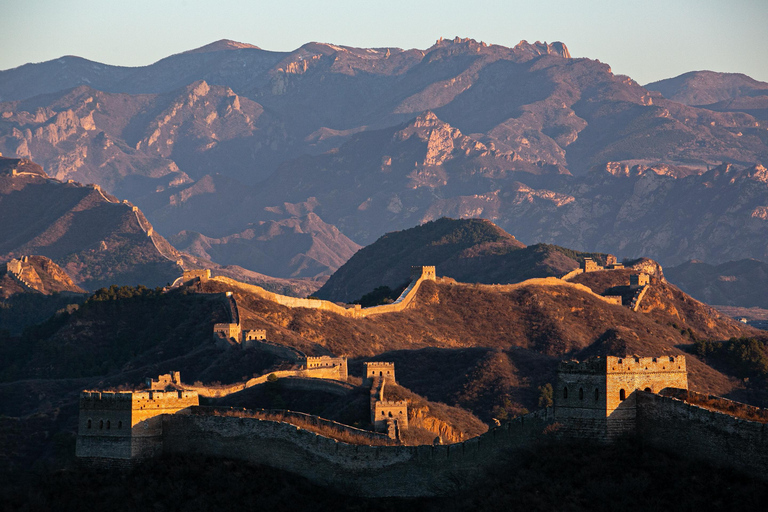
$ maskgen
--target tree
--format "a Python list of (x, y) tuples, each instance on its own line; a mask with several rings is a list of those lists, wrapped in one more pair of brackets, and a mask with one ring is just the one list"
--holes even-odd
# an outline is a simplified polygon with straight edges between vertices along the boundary
[(547, 383), (545, 385), (537, 387), (539, 391), (538, 405), (540, 408), (544, 408), (553, 406), (553, 387), (551, 383)]

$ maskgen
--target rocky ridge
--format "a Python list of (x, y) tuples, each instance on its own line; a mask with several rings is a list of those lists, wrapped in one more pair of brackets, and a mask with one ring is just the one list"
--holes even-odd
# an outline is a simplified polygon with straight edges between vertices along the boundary
[[(625, 169), (653, 169), (653, 173), (687, 179), (730, 161), (739, 169), (754, 168), (768, 156), (766, 129), (758, 111), (728, 106), (700, 108), (673, 101), (592, 59), (572, 59), (563, 43), (521, 43), (512, 48), (459, 38), (438, 41), (429, 49), (356, 48), (311, 42), (292, 52), (270, 52), (226, 40), (140, 68), (116, 68), (69, 57), (0, 72), (0, 151), (37, 158), (51, 175), (100, 184), (106, 191), (134, 201), (166, 237), (185, 230), (215, 239), (235, 238), (252, 224), (276, 219), (273, 210), (285, 204), (314, 204), (311, 211), (358, 244), (370, 243), (383, 233), (444, 216), (489, 218), (529, 243), (544, 242), (629, 256), (650, 255), (670, 265), (696, 257), (716, 261), (731, 260), (730, 247), (750, 257), (765, 258), (751, 243), (760, 226), (739, 230), (724, 243), (713, 244), (703, 232), (734, 233), (735, 221), (720, 225), (719, 217), (699, 214), (701, 234), (678, 242), (681, 227), (666, 219), (662, 230), (650, 229), (658, 219), (637, 217), (630, 207), (623, 212), (618, 205), (661, 202), (636, 196), (656, 186), (647, 172), (627, 178)], [(725, 90), (729, 101), (752, 101), (761, 87), (744, 78), (719, 77), (710, 89)], [(593, 169), (615, 168), (620, 173), (594, 180)], [(763, 204), (748, 205), (759, 219)], [(640, 180), (636, 191), (627, 184)]]

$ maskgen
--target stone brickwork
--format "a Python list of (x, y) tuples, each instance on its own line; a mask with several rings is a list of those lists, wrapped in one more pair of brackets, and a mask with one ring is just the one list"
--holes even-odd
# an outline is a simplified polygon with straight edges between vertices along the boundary
[(338, 380), (346, 381), (348, 377), (347, 357), (335, 357), (327, 356), (313, 357), (307, 356), (304, 362), (304, 369), (313, 371), (322, 369), (335, 370), (338, 372)]
[(630, 287), (642, 287), (648, 285), (650, 281), (650, 276), (645, 273), (641, 273), (637, 274), (630, 274)]
[(191, 270), (184, 270), (182, 279), (184, 283), (195, 279), (199, 279), (202, 281), (207, 280), (211, 278), (211, 269), (195, 269)]
[(170, 386), (181, 387), (181, 381), (180, 372), (176, 371), (173, 371), (168, 374), (159, 375), (157, 379), (149, 378), (146, 379), (146, 385), (151, 390), (164, 390)]
[(397, 446), (372, 446), (347, 444), (285, 423), (246, 418), (230, 418), (205, 415), (164, 415), (163, 449), (165, 453), (191, 453), (242, 460), (285, 470), (305, 477), (317, 484), (341, 490), (348, 494), (374, 497), (395, 496), (412, 497), (438, 495), (451, 489), (457, 480), (469, 484), (481, 475), (483, 469), (497, 464), (500, 456), (512, 448), (526, 446), (540, 437), (552, 419), (547, 409), (513, 420), (482, 435), (460, 443), (447, 445)]
[(408, 404), (407, 400), (395, 401), (386, 401), (384, 392), (386, 384), (396, 384), (394, 367), (394, 363), (388, 362), (364, 362), (366, 370), (364, 383), (371, 384), (370, 399), (371, 422), (375, 431), (386, 431), (392, 439), (400, 439), (400, 431), (408, 428)]
[[(220, 414), (197, 406), (197, 395), (189, 391), (151, 391), (120, 393), (82, 392), (77, 456), (118, 466), (133, 459), (160, 453), (195, 454), (236, 459), (286, 470), (304, 476), (316, 484), (333, 487), (349, 494), (367, 496), (430, 496), (449, 491), (458, 480), (468, 485), (502, 456), (509, 457), (515, 448), (527, 448), (544, 436), (589, 437), (605, 440), (633, 431), (647, 445), (764, 476), (768, 475), (768, 429), (764, 422), (744, 420), (655, 393), (666, 388), (687, 389), (685, 356), (641, 357), (629, 356), (562, 362), (559, 368), (554, 407), (519, 417), (464, 442), (447, 445), (397, 446), (370, 446), (370, 441), (384, 436), (304, 414), (285, 411), (252, 412), (227, 410)], [(298, 424), (313, 424), (364, 444), (349, 444), (305, 429)], [(397, 411), (395, 402), (379, 401), (378, 412)], [(383, 391), (384, 375), (375, 375), (374, 382)], [(768, 412), (750, 410), (751, 414), (768, 417)], [(285, 418), (269, 419), (277, 412)], [(691, 395), (678, 390), (675, 395)], [(612, 430), (610, 421), (617, 420)]]
[(218, 323), (214, 324), (213, 331), (215, 336), (222, 338), (226, 340), (235, 340), (238, 344), (241, 340), (241, 328), (239, 324), (235, 323)]
[(690, 458), (707, 461), (715, 465), (729, 467), (768, 479), (768, 424), (742, 419), (720, 412), (706, 409), (675, 398), (649, 393), (637, 392), (637, 431), (640, 438), (651, 446)]
[(584, 273), (597, 271), (604, 268), (600, 266), (591, 258), (584, 258), (582, 265), (582, 269)]
[(419, 279), (436, 281), (436, 270), (435, 266), (412, 266), (411, 269), (411, 278), (413, 282)]
[(264, 328), (259, 330), (244, 330), (242, 333), (244, 343), (245, 342), (255, 340), (266, 340), (267, 332)]
[(636, 422), (636, 390), (647, 390), (655, 393), (665, 388), (687, 389), (687, 374), (684, 355), (656, 357), (639, 357), (629, 356), (621, 358), (612, 356), (595, 358), (584, 361), (564, 361), (559, 366), (554, 399), (556, 420), (563, 424), (572, 437), (589, 437), (604, 440), (634, 431)]
[(300, 307), (331, 312), (341, 315), (354, 318), (363, 318), (377, 315), (404, 311), (411, 303), (416, 295), (423, 281), (436, 280), (435, 267), (424, 266), (426, 267), (414, 267), (412, 273), (413, 280), (400, 296), (393, 303), (363, 308), (358, 305), (347, 307), (341, 306), (333, 302), (317, 299), (291, 297), (270, 292), (258, 286), (242, 283), (223, 276), (216, 276), (211, 279), (235, 288), (287, 307), (296, 308)]
[(365, 370), (365, 378), (367, 383), (372, 383), (375, 377), (381, 377), (384, 381), (396, 384), (394, 362), (364, 362)]
[(199, 404), (198, 395), (195, 391), (184, 390), (162, 391), (143, 391), (117, 392), (83, 391), (80, 395), (80, 409), (76, 453), (77, 457), (87, 459), (136, 459), (154, 456), (162, 451), (162, 415), (179, 413)]
[(374, 404), (372, 417), (373, 416), (372, 422), (376, 431), (387, 431), (387, 427), (389, 423), (395, 423), (399, 429), (408, 429), (408, 403), (406, 400), (398, 401), (377, 400)]

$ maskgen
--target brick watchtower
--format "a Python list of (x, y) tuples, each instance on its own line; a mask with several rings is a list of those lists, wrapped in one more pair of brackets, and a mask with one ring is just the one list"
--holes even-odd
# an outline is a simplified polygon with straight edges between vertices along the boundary
[[(84, 391), (80, 393), (80, 404), (78, 434), (76, 444), (76, 456), (96, 463), (106, 463), (111, 465), (120, 460), (128, 463), (133, 459), (138, 459), (157, 455), (162, 449), (162, 415), (178, 413), (193, 406), (199, 405), (198, 392), (189, 390), (149, 390), (120, 392)], [(174, 372), (174, 376), (178, 379), (178, 372)], [(161, 382), (162, 377), (154, 382)]]
[(594, 358), (584, 361), (563, 361), (558, 368), (558, 380), (555, 392), (555, 419), (574, 437), (592, 437), (605, 440), (635, 430), (636, 410), (636, 389), (656, 393), (665, 388), (688, 389), (685, 356), (678, 356), (646, 357), (629, 356), (620, 358), (612, 356)]

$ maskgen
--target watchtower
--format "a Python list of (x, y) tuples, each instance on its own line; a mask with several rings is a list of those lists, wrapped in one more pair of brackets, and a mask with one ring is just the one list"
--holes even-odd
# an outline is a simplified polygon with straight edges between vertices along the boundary
[(411, 279), (415, 281), (420, 278), (422, 278), (425, 280), (430, 280), (434, 281), (436, 278), (436, 273), (435, 266), (411, 266)]
[(591, 258), (587, 257), (588, 258), (584, 258), (584, 260), (582, 264), (582, 269), (584, 273), (598, 271), (596, 270), (600, 270), (600, 268), (595, 261)]
[(324, 356), (315, 357), (309, 356), (306, 357), (305, 366), (306, 370), (316, 373), (328, 373), (332, 376), (336, 371), (339, 377), (333, 376), (339, 380), (346, 381), (348, 377), (348, 373), (347, 358), (343, 356), (338, 357)]
[(605, 440), (634, 430), (636, 417), (636, 391), (658, 392), (665, 388), (688, 389), (685, 356), (647, 357), (628, 356), (620, 358), (612, 356), (594, 358), (584, 361), (563, 361), (558, 368), (558, 379), (555, 391), (555, 415), (557, 422), (562, 424), (570, 434), (579, 437), (592, 437)]
[(159, 375), (157, 379), (149, 378), (146, 379), (146, 385), (152, 390), (166, 390), (170, 386), (181, 386), (180, 372), (176, 371), (173, 371), (168, 374)]
[(394, 362), (363, 362), (366, 370), (365, 375), (366, 380), (370, 385), (376, 377), (380, 377), (384, 381), (392, 384), (396, 384)]
[(388, 431), (388, 422), (395, 422), (400, 430), (404, 430), (408, 428), (408, 423), (407, 408), (408, 404), (406, 400), (396, 401), (388, 401), (383, 400), (375, 402), (372, 412), (372, 422), (376, 431)]
[(213, 329), (214, 335), (220, 338), (224, 338), (226, 340), (233, 339), (239, 344), (241, 340), (241, 326), (236, 323), (215, 323)]
[(636, 288), (645, 286), (649, 284), (649, 275), (645, 273), (641, 273), (635, 274), (630, 275), (630, 288)]
[[(80, 392), (80, 404), (78, 434), (76, 444), (76, 457), (87, 459), (94, 463), (103, 463), (112, 464), (119, 459), (128, 463), (132, 459), (138, 459), (157, 455), (162, 449), (162, 415), (179, 413), (199, 404), (197, 391), (183, 390), (162, 391), (156, 390), (120, 392), (87, 391)], [(171, 374), (178, 376), (178, 371)]]
[(183, 271), (183, 275), (182, 279), (184, 283), (185, 282), (190, 281), (197, 278), (203, 281), (211, 278), (211, 269), (194, 269), (192, 270), (187, 270)]

